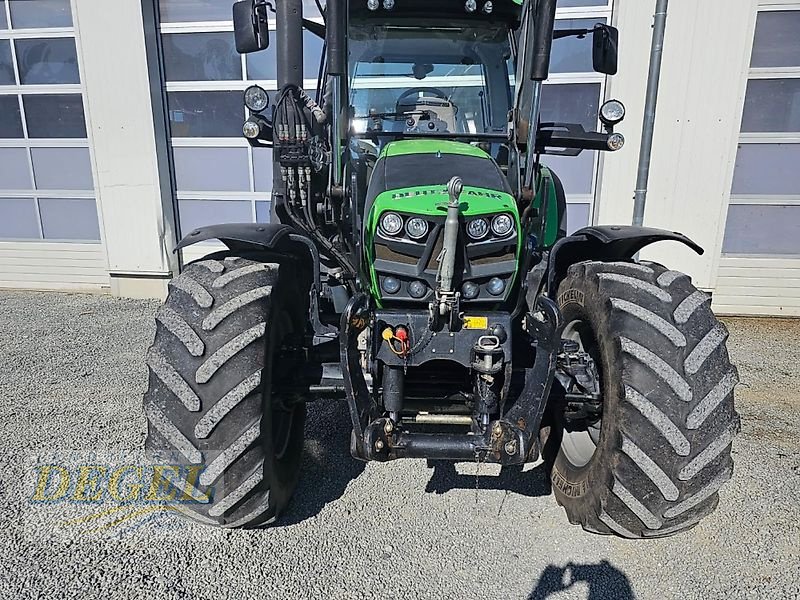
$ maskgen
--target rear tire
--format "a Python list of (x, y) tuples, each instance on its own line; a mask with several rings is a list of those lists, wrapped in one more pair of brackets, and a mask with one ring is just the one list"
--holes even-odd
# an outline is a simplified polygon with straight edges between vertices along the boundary
[(715, 509), (718, 502), (718, 490), (732, 475), (731, 443), (740, 426), (733, 402), (733, 389), (738, 381), (736, 368), (731, 365), (725, 344), (728, 332), (711, 311), (709, 297), (692, 286), (689, 277), (656, 264), (584, 262), (572, 266), (558, 288), (558, 301), (567, 328), (595, 359), (600, 373), (603, 402), (602, 420), (595, 431), (566, 424), (554, 409), (544, 455), (550, 466), (554, 493), (571, 521), (589, 531), (632, 538), (664, 537), (691, 528)]
[(235, 257), (205, 259), (187, 266), (183, 273), (171, 281), (168, 298), (156, 315), (157, 329), (153, 346), (148, 350), (149, 387), (143, 398), (148, 424), (146, 451), (156, 463), (182, 466), (181, 478), (177, 482), (183, 500), (169, 505), (184, 515), (207, 524), (229, 527), (250, 527), (271, 522), (286, 507), (297, 482), (302, 451), (305, 404), (288, 405), (271, 394), (273, 381), (291, 373), (292, 363), (282, 355), (282, 347), (301, 344), (304, 331), (304, 295), (298, 290), (300, 278), (279, 262), (266, 263)]

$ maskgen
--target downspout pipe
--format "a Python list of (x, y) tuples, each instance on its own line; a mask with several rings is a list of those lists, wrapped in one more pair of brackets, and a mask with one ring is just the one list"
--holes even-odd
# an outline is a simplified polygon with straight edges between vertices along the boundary
[(632, 224), (636, 226), (643, 225), (647, 195), (658, 97), (667, 16), (668, 0), (657, 0), (652, 39), (642, 135), (639, 158)]

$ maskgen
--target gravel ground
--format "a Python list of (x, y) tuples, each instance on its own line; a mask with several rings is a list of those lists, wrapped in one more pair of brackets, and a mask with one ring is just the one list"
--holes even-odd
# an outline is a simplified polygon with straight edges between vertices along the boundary
[(101, 464), (138, 460), (146, 432), (140, 401), (147, 382), (142, 356), (152, 337), (155, 303), (97, 296), (36, 293), (1, 293), (0, 298), (0, 378), (3, 449), (0, 455), (0, 544), (0, 597), (229, 598), (361, 598), (388, 597), (441, 598), (800, 598), (800, 403), (796, 391), (800, 383), (800, 321), (728, 319), (730, 347), (743, 382), (737, 393), (743, 428), (733, 447), (737, 467), (733, 481), (723, 489), (719, 510), (695, 529), (678, 537), (642, 542), (592, 535), (570, 525), (550, 494), (540, 466), (509, 478), (484, 465), (477, 487), (474, 465), (429, 467), (424, 460), (364, 465), (351, 459), (348, 450), (349, 423), (344, 402), (310, 406), (304, 469), (293, 505), (277, 527), (259, 531), (222, 531), (182, 522), (173, 516), (141, 511), (141, 504), (74, 502), (33, 502), (38, 464)]

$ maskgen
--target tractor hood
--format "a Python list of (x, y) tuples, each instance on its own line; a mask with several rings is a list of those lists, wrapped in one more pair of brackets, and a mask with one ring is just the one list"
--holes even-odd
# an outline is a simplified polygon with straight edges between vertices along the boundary
[[(463, 283), (471, 282), (479, 291), (471, 300), (496, 303), (504, 299), (514, 277), (521, 239), (518, 209), (504, 175), (496, 163), (486, 152), (472, 145), (444, 140), (403, 140), (387, 143), (376, 162), (368, 189), (365, 209), (364, 246), (375, 296), (379, 303), (398, 301), (428, 301), (434, 292), (448, 198), (447, 183), (454, 176), (460, 177), (464, 185), (460, 198), (462, 229), (459, 239), (459, 280)], [(513, 223), (513, 229), (502, 235), (495, 234), (490, 225), (498, 215), (507, 215)], [(478, 238), (467, 234), (468, 225), (476, 219), (485, 221), (486, 234)], [(491, 295), (485, 285), (494, 277), (505, 281), (504, 293)], [(382, 222), (388, 214), (394, 215), (391, 221)]]
[(516, 205), (505, 177), (495, 161), (484, 151), (469, 144), (444, 140), (403, 140), (389, 143), (383, 149), (373, 170), (367, 193), (365, 212), (367, 216), (366, 225), (369, 231), (372, 219), (379, 217), (379, 213), (388, 210), (395, 210), (430, 215), (443, 214), (442, 202), (446, 203), (448, 198), (446, 185), (453, 176), (460, 177), (464, 185), (462, 215), (493, 213), (502, 210), (516, 210)]

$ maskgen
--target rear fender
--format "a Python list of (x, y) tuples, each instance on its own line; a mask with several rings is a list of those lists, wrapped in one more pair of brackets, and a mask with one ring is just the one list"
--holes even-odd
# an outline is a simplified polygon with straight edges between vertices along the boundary
[(607, 262), (632, 259), (643, 247), (661, 241), (676, 241), (684, 244), (701, 256), (704, 252), (701, 247), (683, 234), (659, 229), (635, 226), (596, 226), (580, 229), (571, 235), (558, 241), (549, 253), (547, 283), (548, 294), (551, 298), (555, 297), (557, 286), (564, 277), (570, 265), (587, 260)]

